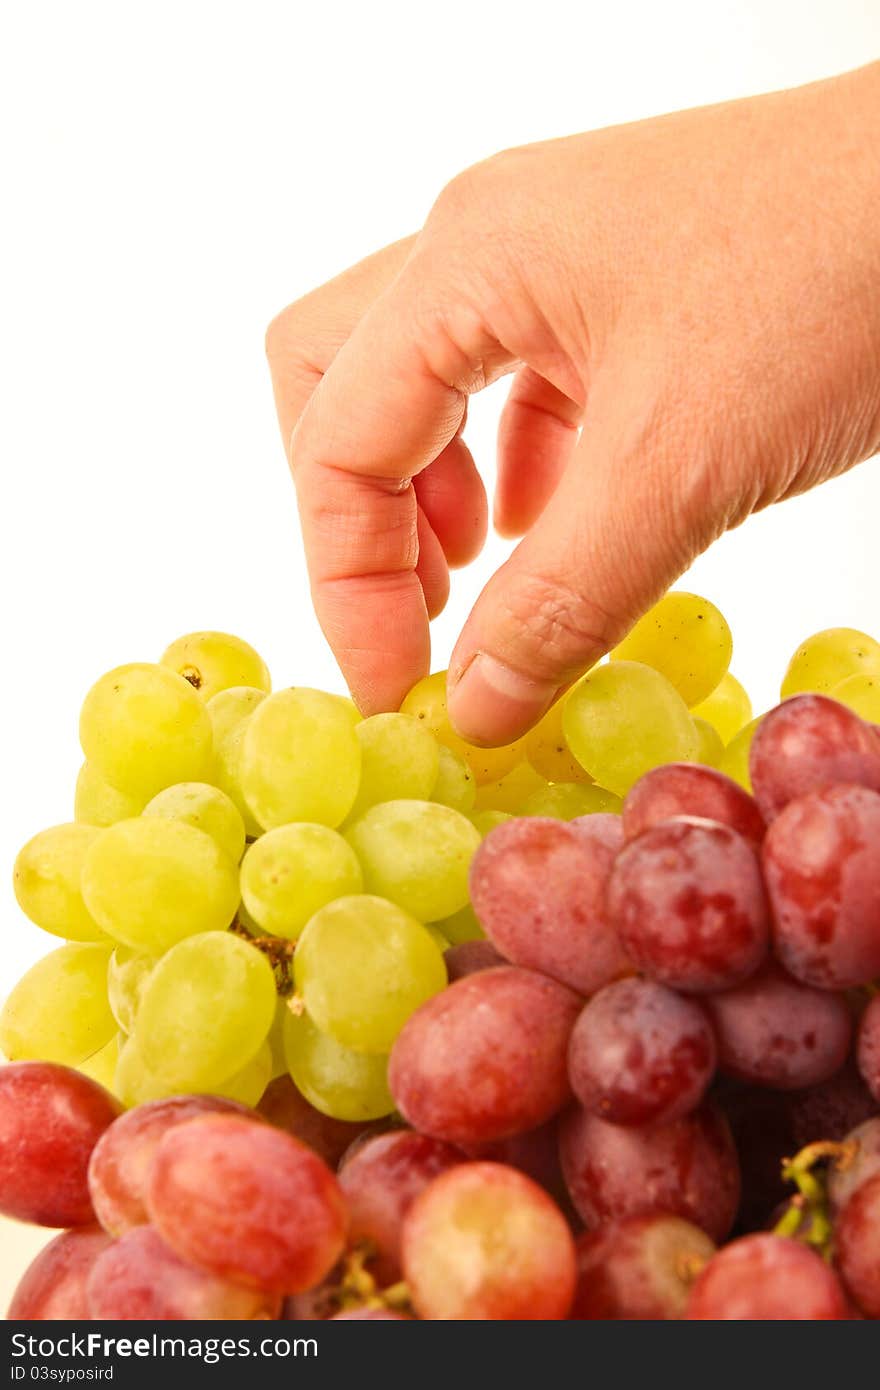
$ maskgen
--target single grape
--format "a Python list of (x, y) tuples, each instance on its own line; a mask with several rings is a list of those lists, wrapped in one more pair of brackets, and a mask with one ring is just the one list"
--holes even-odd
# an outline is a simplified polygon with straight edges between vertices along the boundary
[(521, 762), (502, 778), (495, 782), (487, 784), (478, 788), (475, 803), (476, 811), (499, 811), (509, 815), (519, 815), (526, 800), (532, 795), (546, 790), (549, 783), (527, 762)]
[(368, 1268), (382, 1286), (392, 1284), (401, 1278), (401, 1237), (404, 1218), (415, 1200), (433, 1179), (466, 1159), (461, 1151), (442, 1141), (407, 1130), (397, 1130), (368, 1140), (341, 1166), (339, 1182), (349, 1215), (349, 1243), (367, 1242), (369, 1247)]
[(362, 865), (366, 892), (389, 899), (421, 921), (436, 921), (458, 912), (468, 902), (468, 874), (471, 860), (481, 841), (479, 833), (465, 816), (451, 808), (426, 801), (398, 800), (375, 805), (348, 830), (347, 837)]
[(815, 633), (804, 641), (791, 658), (783, 680), (780, 693), (783, 700), (802, 692), (829, 692), (844, 679), (852, 675), (880, 672), (880, 644), (867, 634), (848, 628), (832, 628)]
[(284, 1032), (285, 1051), (291, 1076), (297, 1088), (316, 1109), (333, 1119), (361, 1123), (389, 1115), (395, 1108), (387, 1082), (388, 1060), (386, 1056), (358, 1052), (343, 1046), (330, 1036), (319, 1031), (304, 1012), (300, 1017), (288, 1011)]
[(696, 716), (691, 712), (698, 739), (698, 749), (695, 758), (695, 763), (715, 769), (720, 763), (724, 755), (724, 745), (720, 735), (713, 725), (704, 719)]
[(293, 1293), (311, 1288), (327, 1275), (344, 1250), (348, 1217), (339, 1185), (330, 1170), (309, 1148), (281, 1130), (249, 1118), (216, 1114), (197, 1117), (167, 1131), (158, 1144), (147, 1175), (146, 1206), (153, 1225), (179, 1256), (218, 1276), (270, 1292)]
[(448, 716), (446, 696), (446, 671), (441, 671), (424, 678), (416, 684), (401, 703), (401, 712), (416, 718), (432, 733), (437, 741), (465, 760), (470, 767), (478, 784), (498, 781), (524, 757), (521, 741), (498, 748), (485, 749), (474, 747), (459, 737), (453, 728)]
[(114, 940), (148, 954), (158, 954), (190, 934), (225, 929), (232, 921), (239, 898), (238, 876), (235, 865), (210, 836), (180, 821), (145, 817), (118, 823), (103, 832), (87, 852), (82, 873), (82, 897), (95, 920)]
[(362, 754), (361, 777), (357, 796), (349, 815), (353, 819), (357, 818), (373, 805), (394, 799), (407, 798), (426, 800), (431, 798), (437, 782), (440, 762), (437, 742), (429, 730), (413, 716), (406, 714), (382, 713), (363, 720), (355, 727)]
[(470, 814), (469, 819), (483, 838), (494, 828), (509, 821), (513, 817), (508, 813), (491, 809), (476, 811)]
[(655, 824), (683, 816), (695, 816), (728, 825), (758, 848), (765, 834), (766, 826), (754, 800), (742, 787), (718, 770), (690, 763), (671, 763), (648, 771), (630, 790), (623, 805), (623, 829), (626, 840), (632, 840)]
[(247, 724), (253, 712), (266, 698), (266, 692), (250, 687), (235, 687), (220, 692), (207, 702), (206, 709), (211, 721), (213, 736), (213, 753), (210, 781), (227, 795), (240, 813), (248, 836), (254, 838), (263, 830), (245, 802), (241, 786), (240, 770), (241, 748)]
[(115, 1079), (118, 1062), (121, 1035), (117, 1033), (101, 1048), (76, 1066), (76, 1070), (101, 1086), (111, 1094), (116, 1095)]
[(716, 688), (726, 673), (731, 659), (733, 643), (729, 626), (720, 611), (706, 599), (682, 590), (668, 593), (636, 623), (627, 636), (611, 653), (611, 661), (639, 662), (660, 672), (682, 697), (689, 707), (707, 698)]
[(145, 803), (145, 797), (120, 792), (103, 779), (96, 769), (88, 762), (83, 762), (76, 781), (74, 804), (74, 819), (77, 823), (104, 828), (124, 819), (128, 819), (140, 814)]
[(655, 825), (625, 847), (617, 859), (609, 883), (607, 908), (623, 947), (638, 969), (671, 988), (702, 993), (734, 986), (756, 971), (766, 953), (769, 932), (768, 909), (757, 856), (752, 846), (731, 827), (707, 820), (685, 817)]
[(469, 813), (475, 805), (477, 794), (477, 788), (473, 773), (468, 763), (464, 759), (442, 744), (437, 744), (438, 754), (438, 773), (431, 791), (430, 800), (442, 805), (448, 806), (464, 814)]
[(245, 827), (241, 814), (228, 796), (218, 788), (204, 783), (179, 783), (162, 790), (144, 807), (143, 816), (182, 822), (203, 831), (237, 864), (241, 858), (245, 845)]
[(665, 1212), (695, 1223), (718, 1243), (730, 1232), (738, 1206), (740, 1190), (738, 1162), (729, 1127), (720, 1110), (706, 1102), (700, 1109), (671, 1123), (639, 1128), (612, 1124), (578, 1107), (564, 1117), (560, 1127), (560, 1152), (563, 1170), (572, 1201), (588, 1229), (594, 1229), (608, 1221), (648, 1213)]
[[(135, 1038), (125, 1040), (119, 1049), (112, 1089), (128, 1107), (166, 1099), (180, 1093), (181, 1086), (152, 1071), (146, 1066)], [(233, 1073), (211, 1087), (212, 1094), (252, 1107), (260, 1100), (271, 1076), (272, 1062), (271, 1049), (266, 1041), (259, 1048), (256, 1053)]]
[(97, 943), (75, 943), (60, 947), (38, 961), (17, 983), (7, 998), (0, 1015), (0, 1050), (9, 1061), (37, 1059), (75, 1066), (105, 1046), (116, 1032), (116, 1023), (109, 1006), (106, 981), (110, 947)]
[(853, 711), (864, 720), (872, 724), (880, 724), (880, 667), (876, 673), (869, 674), (865, 673), (849, 676), (831, 689), (830, 694), (834, 699)]
[(200, 699), (185, 679), (161, 665), (139, 663), (115, 668), (100, 679), (87, 694), (80, 717), (80, 739), (85, 756), (102, 778), (122, 792), (146, 800), (166, 786), (182, 781), (203, 780), (210, 767), (212, 748), (211, 722)]
[(144, 1198), (147, 1177), (158, 1143), (170, 1129), (197, 1116), (209, 1113), (248, 1115), (246, 1108), (232, 1101), (214, 1096), (196, 1094), (178, 1096), (142, 1104), (121, 1114), (100, 1136), (92, 1151), (88, 1167), (88, 1187), (95, 1214), (104, 1229), (114, 1237), (148, 1221)]
[(595, 812), (586, 817), (575, 818), (571, 824), (591, 840), (604, 846), (615, 856), (624, 846), (624, 835), (621, 816), (616, 813)]
[(337, 696), (305, 688), (288, 688), (268, 697), (253, 711), (245, 726), (238, 761), (239, 781), (246, 803), (259, 824), (267, 829), (291, 822), (317, 822), (335, 828), (347, 817), (354, 803), (360, 782), (361, 748), (349, 710)]
[(791, 977), (776, 964), (768, 961), (755, 975), (733, 989), (710, 996), (704, 1001), (717, 1038), (719, 1066), (731, 1076), (781, 1090), (796, 1090), (827, 1080), (839, 1070), (848, 1055), (853, 1027), (845, 1001), (839, 995), (807, 987)]
[(858, 1034), (857, 1057), (860, 1072), (869, 1089), (880, 1106), (880, 995), (874, 995), (860, 1021)]
[(647, 770), (665, 762), (694, 759), (699, 748), (694, 723), (680, 694), (658, 671), (637, 662), (620, 660), (593, 669), (573, 688), (566, 700), (563, 716), (563, 730), (574, 756), (599, 784), (622, 797)]
[(594, 813), (619, 813), (621, 809), (620, 797), (594, 784), (581, 782), (554, 783), (533, 793), (524, 801), (521, 810), (522, 816), (550, 817), (568, 821)]
[(749, 766), (751, 747), (755, 734), (765, 716), (761, 715), (754, 719), (740, 730), (725, 748), (723, 756), (718, 765), (718, 770), (738, 784), (749, 794), (753, 791)]
[(454, 945), (460, 944), (464, 942), (484, 939), (486, 935), (477, 919), (472, 907), (469, 903), (452, 916), (443, 919), (437, 924), (447, 941)]
[(880, 973), (880, 932), (876, 929), (880, 904), (880, 795), (863, 787), (843, 785), (805, 795), (790, 803), (772, 823), (765, 839), (763, 857), (765, 879), (772, 908), (775, 952), (787, 970), (802, 982), (826, 989), (842, 989), (869, 982)]
[(230, 1282), (181, 1260), (151, 1226), (142, 1226), (125, 1233), (94, 1261), (87, 1282), (87, 1297), (90, 1319), (101, 1321), (139, 1320), (154, 1323), (158, 1321), (261, 1320), (277, 1318), (280, 1308), (280, 1297)]
[(93, 1225), (63, 1232), (42, 1249), (26, 1270), (16, 1288), (6, 1316), (11, 1321), (65, 1320), (86, 1321), (89, 1317), (86, 1289), (87, 1281), (94, 1262), (112, 1243), (107, 1233)]
[(849, 1314), (843, 1290), (835, 1274), (816, 1252), (798, 1241), (768, 1233), (750, 1235), (733, 1242), (712, 1257), (694, 1282), (685, 1315), (688, 1320), (847, 1320)]
[(844, 783), (852, 783), (880, 791), (880, 740), (875, 729), (838, 702), (819, 695), (804, 695), (788, 700), (765, 716), (751, 746), (750, 771), (756, 799), (768, 823), (791, 801), (806, 794)]
[(101, 834), (101, 829), (88, 825), (72, 823), (57, 826), (38, 833), (19, 852), (14, 865), (13, 884), (17, 901), (30, 920), (46, 931), (69, 941), (107, 941), (105, 934), (86, 908), (81, 892), (82, 867), (88, 850)]
[(715, 1042), (707, 1017), (699, 1005), (652, 981), (634, 978), (607, 985), (586, 1004), (576, 1023), (569, 1042), (568, 1067), (572, 1089), (584, 1108), (615, 1124), (636, 1125), (666, 1123), (688, 1113), (700, 1103), (715, 1071)]
[(566, 741), (562, 723), (565, 696), (555, 702), (535, 727), (525, 736), (524, 745), (527, 761), (538, 774), (549, 782), (583, 782), (588, 783), (592, 780), (571, 752)]
[(137, 1018), (136, 1041), (146, 1067), (168, 1084), (184, 1090), (207, 1090), (229, 1078), (251, 1059), (265, 1040), (274, 1017), (276, 993), (272, 969), (264, 955), (235, 934), (221, 932), (204, 932), (189, 937), (170, 949), (157, 964), (146, 985)]
[(844, 1140), (851, 1131), (868, 1119), (877, 1115), (877, 1104), (854, 1065), (849, 1060), (836, 1075), (827, 1081), (801, 1091), (786, 1094), (783, 1098), (792, 1138), (789, 1147), (789, 1153), (795, 1153), (818, 1136), (835, 1141)]
[(444, 954), (449, 983), (482, 970), (508, 963), (488, 940), (473, 940), (459, 943), (449, 948)]
[(655, 1212), (610, 1222), (595, 1232), (582, 1234), (576, 1243), (578, 1278), (570, 1319), (579, 1320), (678, 1320), (684, 1315), (694, 1271), (701, 1269), (715, 1254), (715, 1246), (703, 1230), (676, 1216)]
[(840, 1211), (835, 1224), (836, 1261), (843, 1283), (863, 1314), (870, 1319), (880, 1319), (880, 1171), (860, 1184)]
[(713, 691), (703, 700), (691, 708), (692, 716), (710, 723), (717, 731), (725, 748), (734, 738), (754, 717), (750, 698), (741, 684), (728, 670)]
[(110, 956), (107, 968), (107, 989), (110, 1008), (121, 1032), (129, 1036), (134, 1030), (137, 1015), (144, 989), (155, 964), (155, 958), (119, 945)]
[(231, 1076), (215, 1086), (216, 1093), (253, 1109), (260, 1101), (270, 1081), (272, 1073), (272, 1053), (267, 1039), (253, 1056)]
[(271, 688), (271, 679), (267, 667), (257, 652), (245, 640), (226, 633), (206, 631), (188, 634), (175, 640), (167, 649), (161, 659), (161, 664), (171, 669), (188, 681), (204, 701), (229, 688), (246, 686), (269, 692)]
[(867, 1180), (880, 1173), (880, 1112), (862, 1122), (843, 1137), (844, 1151), (839, 1160), (831, 1162), (827, 1172), (827, 1190), (830, 1209), (834, 1217), (843, 1210), (851, 1197)]
[(318, 910), (339, 897), (362, 893), (363, 876), (356, 853), (340, 834), (324, 825), (301, 823), (280, 826), (266, 833), (247, 849), (241, 868), (241, 893), (246, 909), (259, 928), (268, 933), (289, 939), (296, 939), (308, 921)]
[(345, 1047), (372, 1053), (387, 1053), (405, 1022), (420, 1005), (446, 986), (446, 975), (442, 953), (420, 922), (396, 905), (376, 896), (361, 895), (336, 899), (313, 916), (298, 941), (294, 961), (295, 984), (315, 1025)]
[(559, 983), (532, 972), (507, 966), (468, 975), (437, 995), (410, 1017), (392, 1049), (389, 1070), (390, 1088), (398, 1108), (409, 1123), (422, 1132), (465, 1148), (538, 1127), (559, 1109), (571, 1096), (565, 1063), (568, 1039), (580, 1006), (579, 997)]
[(606, 890), (616, 851), (601, 838), (584, 832), (586, 827), (543, 818), (516, 819), (494, 830), (481, 845), (472, 864), (470, 890), (475, 913), (493, 944), (511, 963), (540, 971), (587, 995), (632, 969), (605, 909)]
[(76, 1071), (50, 1063), (30, 1062), (0, 1067), (0, 1211), (15, 1219), (52, 1227), (89, 1225), (95, 1219), (87, 1183), (88, 1158), (100, 1136), (120, 1114), (120, 1106), (108, 1092)]
[(432, 1320), (558, 1320), (568, 1317), (576, 1279), (574, 1243), (562, 1214), (542, 1189), (516, 1170), (494, 1163), (479, 1162), (454, 1166), (429, 1184), (411, 1206), (404, 1222), (402, 1247), (405, 1278), (418, 1314)]
[(321, 1157), (328, 1166), (335, 1169), (343, 1155), (364, 1131), (365, 1125), (331, 1118), (315, 1108), (297, 1088), (289, 1075), (285, 1074), (272, 1079), (256, 1108), (268, 1122), (285, 1131), (305, 1144)]

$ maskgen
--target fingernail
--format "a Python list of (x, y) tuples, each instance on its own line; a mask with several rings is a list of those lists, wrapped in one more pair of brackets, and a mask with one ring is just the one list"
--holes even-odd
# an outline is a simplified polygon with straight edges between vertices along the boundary
[(456, 731), (468, 741), (477, 744), (499, 745), (515, 740), (543, 716), (555, 697), (557, 685), (526, 677), (488, 654), (478, 653), (469, 664), (448, 696), (448, 712)]

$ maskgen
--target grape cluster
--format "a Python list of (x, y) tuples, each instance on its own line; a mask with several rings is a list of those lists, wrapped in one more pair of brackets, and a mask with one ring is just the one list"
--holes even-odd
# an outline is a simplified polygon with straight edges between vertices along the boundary
[(722, 614), (698, 595), (672, 592), (520, 742), (484, 750), (461, 741), (448, 719), (443, 672), (419, 682), (398, 712), (362, 719), (349, 699), (300, 686), (275, 691), (256, 651), (228, 634), (195, 633), (175, 641), (159, 663), (120, 666), (97, 681), (84, 702), (74, 820), (34, 836), (15, 861), (15, 896), (30, 920), (63, 941), (12, 990), (0, 1018), (0, 1211), (62, 1231), (22, 1277), (10, 1318), (842, 1319), (880, 1315), (880, 644), (848, 628), (815, 634), (791, 658), (778, 707), (757, 718), (729, 667), (733, 641)]

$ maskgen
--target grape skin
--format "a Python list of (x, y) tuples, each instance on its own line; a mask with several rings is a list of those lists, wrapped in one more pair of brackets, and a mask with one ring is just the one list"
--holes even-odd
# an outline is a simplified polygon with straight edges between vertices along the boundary
[(104, 829), (120, 820), (132, 818), (140, 814), (147, 798), (120, 792), (105, 781), (90, 763), (84, 761), (77, 777), (74, 802), (74, 822)]
[(471, 861), (481, 842), (479, 832), (463, 814), (449, 807), (426, 801), (394, 800), (372, 807), (347, 832), (346, 836), (361, 863), (366, 891), (395, 903), (420, 921), (437, 921), (457, 913), (468, 902), (468, 873)]
[(569, 782), (590, 783), (591, 779), (568, 748), (563, 730), (563, 713), (565, 696), (555, 702), (535, 727), (525, 736), (524, 745), (528, 763), (541, 777), (549, 782)]
[(800, 1242), (771, 1234), (754, 1234), (735, 1241), (716, 1254), (697, 1277), (690, 1295), (686, 1316), (688, 1320), (849, 1320), (849, 1312), (843, 1290), (834, 1273), (818, 1254)]
[(294, 1293), (311, 1288), (326, 1276), (344, 1251), (348, 1216), (339, 1186), (329, 1168), (308, 1147), (282, 1131), (254, 1119), (216, 1114), (191, 1119), (166, 1131), (156, 1149), (147, 1175), (146, 1208), (158, 1232), (182, 1258), (220, 1277), (269, 1292)]
[(682, 816), (699, 817), (728, 825), (756, 847), (760, 847), (766, 830), (764, 821), (753, 798), (734, 781), (715, 769), (687, 763), (671, 763), (647, 772), (628, 793), (623, 806), (622, 821), (625, 841), (631, 841), (655, 824)]
[(87, 910), (81, 894), (82, 867), (87, 851), (101, 833), (96, 827), (77, 824), (64, 824), (40, 832), (23, 847), (16, 858), (13, 874), (13, 888), (19, 905), (32, 922), (46, 931), (69, 941), (107, 941), (106, 935)]
[(788, 665), (781, 687), (781, 698), (785, 700), (798, 693), (829, 691), (846, 677), (865, 672), (880, 672), (880, 645), (869, 635), (854, 629), (840, 627), (823, 630), (808, 637), (793, 655)]
[(334, 1119), (315, 1108), (297, 1088), (289, 1075), (285, 1074), (272, 1079), (256, 1108), (258, 1113), (270, 1123), (285, 1131), (305, 1144), (334, 1169), (351, 1146), (368, 1128), (366, 1124)]
[(860, 1022), (857, 1049), (857, 1059), (860, 1072), (867, 1086), (880, 1105), (880, 995), (876, 995), (869, 1004)]
[(539, 1186), (515, 1170), (499, 1164), (478, 1162), (455, 1166), (429, 1184), (409, 1209), (403, 1228), (403, 1268), (414, 1305), (421, 1316), (434, 1320), (558, 1320), (567, 1317), (576, 1281), (574, 1242), (562, 1215)]
[(107, 969), (107, 985), (109, 1006), (120, 1029), (127, 1036), (133, 1032), (140, 1003), (148, 978), (155, 965), (155, 958), (119, 945), (109, 958)]
[(829, 1204), (832, 1214), (836, 1216), (844, 1209), (851, 1196), (869, 1179), (880, 1173), (880, 1114), (864, 1121), (846, 1134), (843, 1140), (847, 1150), (845, 1159), (831, 1164), (828, 1172), (827, 1185)]
[(749, 755), (750, 774), (756, 801), (765, 819), (770, 822), (795, 798), (847, 782), (880, 791), (880, 738), (874, 728), (838, 702), (821, 695), (801, 695), (786, 701), (764, 716), (752, 742)]
[(105, 1089), (70, 1068), (42, 1062), (30, 1062), (0, 1067), (0, 1211), (15, 1219), (52, 1227), (91, 1225), (95, 1218), (87, 1182), (88, 1159), (98, 1139), (119, 1115), (121, 1107)]
[(242, 816), (230, 798), (220, 789), (205, 783), (188, 782), (176, 784), (162, 790), (146, 805), (142, 813), (146, 817), (156, 817), (183, 822), (207, 833), (236, 865), (240, 861), (245, 847), (245, 828)]
[(354, 803), (360, 781), (361, 749), (350, 712), (338, 697), (311, 689), (297, 687), (271, 694), (257, 706), (245, 724), (237, 765), (238, 780), (246, 803), (257, 822), (266, 829), (293, 822), (315, 822), (335, 828), (347, 817)]
[(691, 1223), (665, 1213), (653, 1213), (610, 1222), (596, 1232), (582, 1234), (576, 1243), (578, 1280), (570, 1318), (574, 1320), (673, 1320), (683, 1317), (690, 1289), (689, 1269), (702, 1266), (715, 1254), (715, 1245), (704, 1232)]
[(753, 718), (752, 704), (747, 692), (738, 680), (728, 670), (710, 695), (690, 709), (693, 718), (701, 718), (716, 728), (725, 746), (731, 743), (736, 736)]
[(254, 711), (266, 698), (266, 692), (248, 687), (234, 687), (220, 692), (208, 701), (206, 708), (211, 721), (213, 736), (213, 753), (210, 781), (228, 796), (241, 814), (248, 837), (257, 837), (262, 829), (245, 802), (240, 779), (240, 766), (241, 748), (248, 720)]
[(214, 631), (203, 631), (185, 635), (172, 642), (161, 658), (161, 664), (173, 670), (190, 684), (205, 702), (223, 690), (234, 687), (253, 687), (267, 692), (271, 690), (271, 681), (268, 669), (259, 654), (244, 640), (233, 635)]
[(116, 1023), (109, 1006), (106, 983), (110, 944), (73, 943), (58, 948), (36, 962), (17, 983), (7, 999), (0, 1014), (0, 1050), (9, 1061), (40, 1060), (76, 1066), (106, 1045), (116, 1032)]
[(837, 1264), (844, 1284), (860, 1309), (868, 1318), (880, 1319), (880, 1171), (861, 1183), (839, 1213), (835, 1226)]
[(732, 654), (733, 644), (729, 626), (718, 608), (703, 597), (684, 591), (670, 591), (642, 617), (612, 652), (610, 658), (612, 662), (623, 660), (645, 664), (660, 672), (677, 690), (689, 707), (706, 698), (715, 690), (727, 671)]
[(241, 893), (246, 908), (256, 924), (266, 932), (289, 939), (296, 939), (309, 920), (319, 909), (337, 898), (363, 892), (363, 877), (357, 857), (342, 835), (324, 825), (299, 823), (278, 827), (265, 833), (248, 849), (241, 866)]
[(462, 740), (454, 730), (448, 715), (446, 695), (447, 671), (439, 671), (425, 677), (416, 684), (403, 700), (400, 711), (419, 720), (434, 736), (437, 741), (466, 762), (471, 769), (478, 784), (495, 782), (505, 776), (523, 757), (522, 742), (490, 749), (478, 748)]
[(361, 776), (357, 797), (349, 815), (354, 820), (373, 805), (393, 799), (430, 799), (437, 782), (440, 762), (438, 746), (429, 729), (409, 714), (384, 713), (365, 719), (356, 726), (356, 734), (362, 750)]
[(559, 1109), (571, 1095), (565, 1066), (568, 1038), (581, 1004), (578, 996), (561, 985), (534, 972), (506, 966), (464, 977), (422, 1006), (408, 1021), (393, 1047), (389, 1068), (389, 1082), (396, 1104), (409, 1123), (422, 1132), (463, 1147), (478, 1145), (538, 1127)]
[(620, 798), (613, 793), (591, 783), (579, 782), (558, 782), (539, 789), (528, 796), (523, 803), (519, 813), (524, 816), (545, 817), (567, 821), (597, 813), (619, 813), (621, 808)]
[(94, 1262), (112, 1243), (106, 1232), (93, 1225), (63, 1232), (43, 1248), (27, 1268), (16, 1288), (6, 1316), (7, 1320), (68, 1320), (83, 1321), (89, 1318), (86, 1284)]
[(316, 1109), (332, 1118), (357, 1123), (383, 1118), (394, 1110), (394, 1103), (387, 1082), (388, 1058), (382, 1055), (357, 1052), (340, 1044), (334, 1039), (318, 1030), (304, 1012), (300, 1017), (288, 1011), (284, 1026), (284, 1047), (290, 1073), (297, 1088)]
[(469, 813), (474, 807), (477, 799), (477, 786), (472, 772), (469, 766), (464, 760), (443, 744), (438, 744), (438, 773), (432, 787), (429, 799), (439, 804), (446, 805), (465, 814)]

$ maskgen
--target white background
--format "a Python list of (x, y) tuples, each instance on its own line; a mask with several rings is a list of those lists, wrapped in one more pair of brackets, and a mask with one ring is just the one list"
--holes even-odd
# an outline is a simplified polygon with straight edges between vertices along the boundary
[[(198, 627), (240, 631), (266, 655), (278, 683), (338, 684), (338, 676), (309, 609), (293, 496), (276, 430), (262, 345), (265, 326), (277, 309), (364, 254), (418, 227), (440, 188), (457, 170), (505, 146), (810, 80), (880, 57), (880, 7), (872, 0), (655, 0), (401, 3), (221, 3), (59, 3), (7, 0), (0, 25), (0, 191), (0, 303), (3, 653), (0, 836), (4, 873), (21, 843), (39, 828), (71, 817), (80, 700), (96, 675), (122, 661), (157, 658), (171, 637)], [(812, 495), (753, 520), (698, 562), (691, 583), (722, 606), (735, 629), (735, 668), (763, 707), (771, 702), (788, 653), (805, 633), (838, 622), (880, 631), (876, 578), (880, 472), (869, 465)], [(471, 571), (456, 576), (449, 610), (436, 625), (435, 665), (443, 665), (467, 608), (506, 548), (496, 539)], [(27, 925), (5, 890), (0, 998), (31, 960), (53, 944)], [(492, 392), (471, 411), (470, 443), (490, 479), (499, 396)]]

